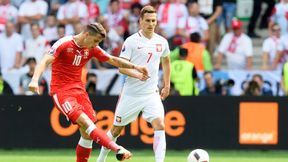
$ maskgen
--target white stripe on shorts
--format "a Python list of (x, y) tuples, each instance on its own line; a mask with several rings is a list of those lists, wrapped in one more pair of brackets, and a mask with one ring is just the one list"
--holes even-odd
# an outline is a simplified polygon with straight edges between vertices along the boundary
[(69, 121), (69, 120), (68, 116), (64, 113), (63, 109), (60, 104), (58, 98), (56, 94), (55, 95), (54, 93), (53, 98), (57, 106), (60, 110), (62, 113), (63, 114), (65, 115), (68, 121)]

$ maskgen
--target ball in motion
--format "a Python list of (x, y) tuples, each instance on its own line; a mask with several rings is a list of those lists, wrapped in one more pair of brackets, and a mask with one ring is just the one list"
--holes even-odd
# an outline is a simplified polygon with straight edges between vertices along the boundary
[(201, 149), (196, 149), (192, 151), (191, 151), (187, 159), (187, 162), (209, 162), (209, 156), (207, 152), (205, 150)]

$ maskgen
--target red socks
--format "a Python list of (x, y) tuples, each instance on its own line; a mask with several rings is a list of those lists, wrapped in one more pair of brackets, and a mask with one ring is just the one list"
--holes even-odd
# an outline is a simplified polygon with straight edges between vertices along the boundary
[(89, 157), (92, 150), (92, 148), (88, 148), (82, 147), (82, 146), (78, 144), (76, 148), (76, 154), (77, 158), (76, 162), (88, 162)]
[(95, 125), (92, 125), (87, 128), (86, 133), (89, 134), (89, 135), (93, 140), (94, 141), (99, 144), (105, 147), (114, 151), (115, 152), (117, 152), (119, 148), (119, 146), (108, 137), (106, 133), (99, 129), (97, 129)]
[(116, 152), (119, 148), (119, 146), (108, 137), (105, 132), (101, 131), (102, 130), (95, 128), (97, 129), (95, 129), (90, 133), (90, 137), (97, 143), (103, 146)]

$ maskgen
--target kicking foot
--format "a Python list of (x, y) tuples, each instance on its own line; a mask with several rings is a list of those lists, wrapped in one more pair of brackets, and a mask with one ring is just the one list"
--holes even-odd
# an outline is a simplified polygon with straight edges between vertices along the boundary
[(120, 147), (120, 148), (116, 154), (116, 156), (117, 160), (122, 161), (128, 159), (130, 159), (132, 155), (132, 153), (131, 152), (122, 147)]

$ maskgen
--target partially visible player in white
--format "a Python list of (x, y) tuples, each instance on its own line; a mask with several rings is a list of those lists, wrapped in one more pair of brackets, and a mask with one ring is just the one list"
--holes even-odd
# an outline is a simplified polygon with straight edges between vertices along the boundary
[(197, 32), (200, 33), (201, 37), (201, 41), (204, 43), (208, 41), (209, 37), (209, 29), (207, 21), (200, 15), (200, 10), (199, 5), (197, 1), (188, 1), (187, 3), (187, 7), (189, 15), (190, 16), (184, 17), (182, 17), (179, 21), (177, 25), (177, 33), (187, 39), (187, 42), (190, 38), (190, 34), (193, 33)]
[(288, 34), (284, 34), (284, 35), (281, 33), (282, 34), (280, 38), (280, 42), (278, 43), (276, 49), (277, 47), (277, 52), (272, 65), (272, 70), (279, 70), (279, 63), (281, 67), (281, 63), (282, 64), (282, 68), (280, 68), (281, 71), (283, 67), (283, 66), (288, 60)]
[(233, 19), (231, 22), (232, 32), (226, 33), (222, 39), (219, 46), (218, 51), (218, 53), (216, 57), (216, 61), (214, 67), (215, 70), (220, 70), (222, 64), (223, 58), (225, 55), (227, 62), (227, 66), (229, 70), (251, 70), (253, 65), (253, 46), (251, 38), (249, 37), (243, 32), (242, 27), (243, 26), (241, 21), (237, 19)]
[[(273, 24), (271, 28), (270, 35), (269, 37), (264, 40), (262, 47), (262, 70), (273, 70), (273, 64), (277, 54), (277, 47), (279, 46), (280, 42), (281, 30), (279, 25), (277, 24)], [(280, 62), (277, 62), (277, 70), (281, 70), (285, 62), (281, 62), (281, 59)]]
[[(124, 127), (136, 119), (141, 111), (142, 113), (142, 117), (154, 127), (154, 141), (153, 148), (155, 155), (155, 162), (164, 162), (166, 149), (165, 127), (164, 120), (164, 108), (161, 99), (164, 100), (169, 95), (170, 85), (170, 59), (169, 54), (170, 52), (167, 40), (154, 32), (155, 27), (157, 23), (157, 17), (156, 10), (151, 6), (146, 6), (141, 10), (140, 17), (140, 31), (128, 37), (124, 43), (120, 57), (128, 60), (132, 63), (139, 65), (145, 65), (149, 71), (149, 76), (142, 75), (136, 71), (122, 68), (119, 69), (120, 72), (128, 76), (126, 80), (120, 97), (116, 109), (113, 126), (106, 134), (114, 141), (116, 141)], [(162, 58), (162, 63), (164, 86), (160, 93), (157, 86), (158, 82), (158, 76), (160, 60)], [(105, 162), (109, 151), (111, 151), (102, 146), (97, 162)]]

